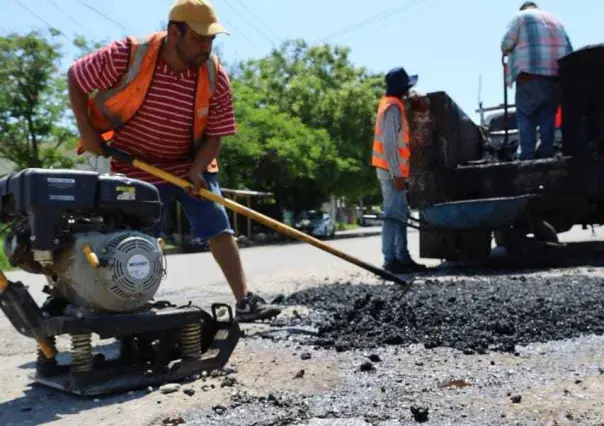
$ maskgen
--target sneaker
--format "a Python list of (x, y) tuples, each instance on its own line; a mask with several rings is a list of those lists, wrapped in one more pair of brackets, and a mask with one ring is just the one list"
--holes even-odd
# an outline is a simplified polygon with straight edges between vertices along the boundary
[(395, 260), (395, 261), (385, 263), (383, 266), (383, 269), (391, 273), (396, 275), (405, 274), (412, 272), (410, 268), (402, 264), (399, 260)]
[(271, 319), (277, 316), (281, 313), (281, 309), (273, 305), (268, 304), (264, 299), (250, 292), (248, 293), (241, 302), (236, 304), (235, 319), (239, 322), (253, 322), (259, 320)]
[(405, 274), (416, 272), (422, 272), (427, 270), (427, 266), (419, 264), (410, 259), (404, 261), (398, 260), (384, 264), (384, 269), (389, 272), (396, 275)]
[(404, 267), (414, 272), (422, 272), (427, 270), (427, 266), (420, 264), (416, 263), (413, 259), (409, 259), (405, 261), (399, 261), (400, 264)]

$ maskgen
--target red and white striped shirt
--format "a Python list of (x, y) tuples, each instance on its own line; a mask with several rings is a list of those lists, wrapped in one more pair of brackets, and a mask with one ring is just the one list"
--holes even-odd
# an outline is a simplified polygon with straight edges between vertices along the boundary
[[(191, 166), (192, 133), (197, 69), (190, 69), (177, 74), (168, 66), (160, 55), (149, 91), (141, 107), (130, 121), (116, 132), (112, 143), (116, 148), (120, 148), (159, 168), (183, 178), (187, 176)], [(109, 45), (76, 61), (72, 69), (76, 85), (84, 92), (89, 94), (96, 88), (103, 90), (113, 87), (127, 70), (129, 55), (129, 40), (125, 38)], [(217, 75), (216, 89), (210, 102), (206, 134), (212, 137), (222, 137), (235, 134), (235, 119), (229, 78), (224, 68), (220, 66)], [(157, 184), (162, 180), (129, 165), (112, 160), (111, 166), (112, 172), (123, 173), (130, 177)]]

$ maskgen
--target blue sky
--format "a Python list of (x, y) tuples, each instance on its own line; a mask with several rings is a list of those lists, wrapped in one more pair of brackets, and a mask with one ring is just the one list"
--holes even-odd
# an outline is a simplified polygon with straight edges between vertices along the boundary
[[(213, 0), (219, 17), (230, 31), (231, 36), (221, 36), (219, 41), (226, 60), (263, 56), (284, 39), (303, 38), (310, 42), (324, 41), (350, 46), (352, 62), (383, 73), (393, 66), (404, 65), (409, 72), (419, 74), (419, 91), (445, 91), (476, 121), (479, 78), (482, 74), (482, 100), (485, 105), (496, 105), (504, 101), (499, 45), (506, 25), (523, 1), (447, 0), (375, 0), (370, 2), (355, 0)], [(41, 19), (64, 31), (69, 38), (78, 32), (97, 40), (110, 40), (130, 34), (142, 35), (155, 30), (166, 18), (173, 0), (0, 0), (0, 33), (46, 28)], [(604, 15), (604, 3), (593, 0), (537, 0), (539, 6), (552, 12), (563, 20), (575, 47), (604, 42), (601, 31), (601, 19)], [(19, 3), (25, 5), (33, 14), (24, 9)], [(95, 11), (84, 4), (92, 5)], [(361, 24), (371, 18), (369, 23)]]

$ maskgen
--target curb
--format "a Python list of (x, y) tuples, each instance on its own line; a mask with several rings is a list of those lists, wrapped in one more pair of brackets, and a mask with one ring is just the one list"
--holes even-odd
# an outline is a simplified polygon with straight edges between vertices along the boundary
[[(367, 232), (348, 232), (338, 235), (338, 232), (333, 238), (322, 240), (326, 242), (344, 239), (359, 238), (365, 237), (380, 236), (382, 231), (369, 231)], [(282, 241), (258, 243), (246, 243), (238, 245), (240, 250), (250, 248), (282, 245), (303, 244), (304, 242), (296, 240), (285, 240), (287, 241)], [(210, 251), (206, 249), (186, 251), (178, 245), (177, 247), (171, 247), (164, 250), (164, 255), (187, 254)]]

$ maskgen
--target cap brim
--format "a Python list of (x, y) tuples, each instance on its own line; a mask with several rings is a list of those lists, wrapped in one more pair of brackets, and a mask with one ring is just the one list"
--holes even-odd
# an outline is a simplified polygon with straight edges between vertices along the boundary
[(409, 77), (409, 81), (408, 86), (411, 87), (415, 86), (417, 84), (418, 80), (418, 75), (413, 75)]
[(197, 23), (187, 23), (190, 28), (196, 33), (202, 36), (211, 36), (219, 34), (225, 34), (229, 35), (229, 34), (222, 24), (218, 23), (207, 24)]

